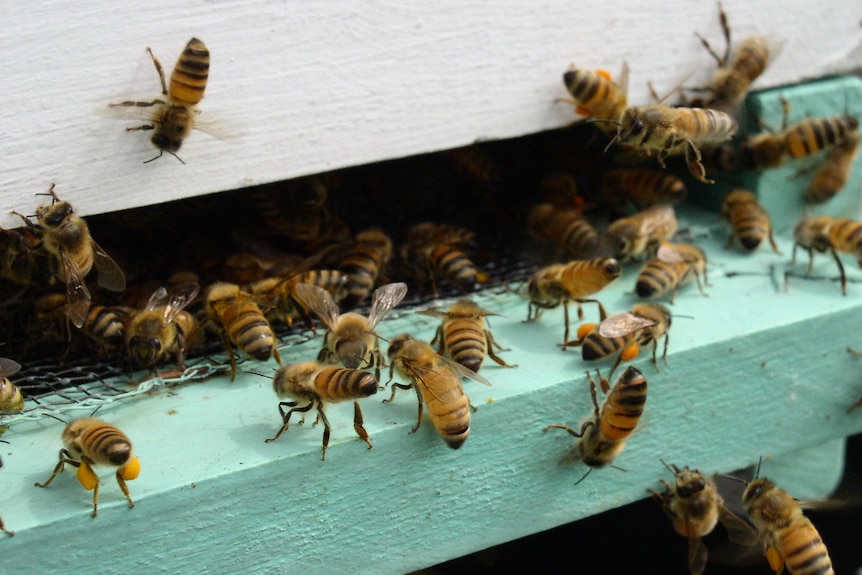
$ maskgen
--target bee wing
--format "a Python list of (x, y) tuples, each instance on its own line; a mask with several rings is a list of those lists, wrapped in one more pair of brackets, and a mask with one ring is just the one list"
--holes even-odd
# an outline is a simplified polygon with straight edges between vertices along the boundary
[(120, 267), (95, 241), (91, 240), (94, 256), (94, 264), (98, 272), (98, 284), (103, 287), (111, 291), (121, 292), (125, 290), (126, 284), (126, 279), (124, 273)]
[[(708, 550), (701, 537), (689, 535), (687, 539), (688, 541), (688, 562), (691, 575), (702, 575), (705, 569), (708, 557)], [(691, 533), (691, 528), (687, 526), (688, 533)]]
[(148, 311), (160, 306), (165, 305), (167, 298), (167, 290), (164, 286), (160, 286), (154, 291), (148, 300), (144, 307), (144, 311)]
[(182, 282), (172, 287), (166, 294), (168, 300), (164, 308), (162, 320), (162, 326), (166, 326), (192, 301), (199, 291), (199, 285), (195, 282)]
[(416, 310), (415, 313), (431, 317), (443, 319), (447, 319), (449, 317), (449, 313), (445, 311), (434, 309), (429, 309), (425, 310)]
[(665, 235), (667, 229), (671, 229), (674, 233), (677, 228), (677, 223), (675, 213), (673, 206), (665, 204), (661, 204), (648, 208), (648, 214), (641, 218), (640, 235), (650, 236), (658, 234)]
[(449, 368), (462, 378), (468, 378), (488, 386), (493, 385), (486, 378), (456, 362), (446, 357), (440, 356), (439, 359)]
[(682, 263), (686, 261), (686, 257), (671, 244), (668, 242), (662, 242), (658, 249), (656, 256), (658, 259), (666, 263)]
[(757, 534), (754, 527), (745, 520), (728, 509), (723, 503), (719, 503), (718, 507), (719, 511), (719, 520), (727, 531), (729, 541), (739, 546), (748, 547), (756, 544), (758, 540)]
[(386, 314), (399, 304), (406, 294), (408, 289), (406, 284), (402, 282), (388, 284), (380, 287), (375, 290), (368, 318), (369, 323), (372, 329)]
[(622, 94), (627, 95), (628, 83), (630, 69), (627, 62), (623, 62), (623, 63), (618, 81), (616, 82), (618, 89)]
[(625, 312), (617, 314), (611, 315), (599, 324), (598, 329), (599, 336), (610, 338), (625, 336), (639, 329), (656, 325), (656, 322), (633, 314), (629, 312)]
[(340, 314), (340, 310), (330, 294), (325, 290), (315, 285), (300, 283), (294, 288), (297, 297), (304, 306), (312, 310), (330, 330), (334, 326)]
[(5, 358), (0, 357), (0, 377), (6, 377), (13, 374), (17, 372), (21, 369), (21, 365), (17, 362), (11, 359)]
[(84, 282), (81, 273), (70, 257), (64, 251), (61, 255), (61, 261), (67, 277), (66, 288), (69, 316), (75, 326), (81, 328), (86, 321), (91, 303), (91, 295)]

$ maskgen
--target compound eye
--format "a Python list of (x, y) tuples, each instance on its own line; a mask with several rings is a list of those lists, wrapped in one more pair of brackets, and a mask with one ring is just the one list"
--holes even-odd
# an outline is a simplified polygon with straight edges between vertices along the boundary
[(639, 136), (643, 131), (645, 127), (643, 121), (639, 120), (635, 120), (630, 131), (630, 136)]

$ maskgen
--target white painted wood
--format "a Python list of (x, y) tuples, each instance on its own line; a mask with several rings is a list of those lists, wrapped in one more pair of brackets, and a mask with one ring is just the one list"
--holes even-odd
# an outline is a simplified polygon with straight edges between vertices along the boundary
[[(3, 88), (0, 122), (0, 226), (21, 224), (7, 213), (12, 209), (31, 213), (38, 200), (31, 196), (57, 181), (59, 194), (87, 215), (263, 183), (336, 168), (463, 145), (481, 138), (505, 138), (561, 126), (573, 119), (572, 109), (553, 100), (566, 94), (560, 78), (570, 63), (617, 72), (624, 60), (631, 65), (630, 102), (646, 103), (648, 79), (663, 92), (693, 73), (690, 82), (702, 82), (714, 64), (693, 33), (697, 30), (723, 48), (714, 2), (645, 2), (638, 0), (594, 3), (501, 1), (367, 2), (208, 1), (127, 3), (50, 0), (34, 4), (6, 2), (0, 8), (3, 29), (0, 77)], [(857, 2), (832, 3), (829, 8), (804, 0), (724, 1), (736, 38), (757, 32), (785, 39), (783, 51), (757, 85), (771, 86), (858, 68), (862, 62), (862, 16)], [(214, 122), (229, 137), (217, 138), (196, 131), (181, 150), (186, 166), (167, 156), (144, 166), (154, 153), (145, 134), (123, 132), (130, 122), (106, 114), (107, 103), (132, 96), (152, 97), (158, 93), (157, 78), (144, 48), (150, 45), (169, 71), (185, 43), (193, 34), (204, 40), (213, 54), (210, 80), (200, 120)]]

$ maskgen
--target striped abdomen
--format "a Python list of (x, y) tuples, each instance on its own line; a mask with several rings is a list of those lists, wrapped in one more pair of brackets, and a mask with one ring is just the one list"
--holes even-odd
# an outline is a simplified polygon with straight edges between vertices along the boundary
[(838, 117), (809, 119), (798, 123), (785, 130), (782, 134), (787, 154), (793, 158), (807, 157), (842, 141), (858, 128), (858, 121), (850, 116), (836, 116)]
[(727, 140), (735, 134), (738, 128), (736, 120), (731, 116), (721, 111), (697, 108), (675, 108), (676, 113), (673, 125), (679, 136), (698, 142), (721, 142)]
[(335, 402), (343, 400), (361, 398), (375, 394), (378, 390), (378, 381), (371, 373), (360, 370), (330, 366), (322, 368), (314, 379), (314, 386), (317, 393), (323, 400)]
[(430, 248), (426, 253), (430, 266), (458, 288), (464, 291), (472, 291), (477, 280), (478, 271), (475, 265), (462, 250), (448, 244), (439, 244)]
[(634, 203), (642, 208), (658, 203), (664, 203), (669, 202), (676, 203), (685, 199), (687, 192), (684, 182), (676, 176), (655, 170), (636, 168), (618, 168), (607, 171), (602, 177), (602, 188), (605, 196), (613, 196), (621, 192)]
[(858, 258), (862, 257), (862, 223), (848, 218), (840, 218), (834, 220), (828, 224), (825, 232), (836, 250), (855, 255)]
[(610, 441), (618, 441), (627, 438), (635, 428), (642, 414), (647, 394), (647, 382), (639, 370), (633, 367), (628, 367), (611, 390), (601, 410), (599, 429), (602, 436)]
[(579, 112), (598, 119), (616, 120), (625, 108), (627, 101), (626, 95), (612, 80), (608, 72), (586, 70), (574, 68), (564, 73), (563, 79), (567, 89), (579, 105)]
[(92, 463), (110, 465), (119, 467), (125, 465), (130, 459), (132, 452), (132, 446), (128, 437), (116, 427), (96, 418), (85, 418), (71, 421), (65, 429), (63, 435), (64, 442), (69, 450), (79, 456), (87, 457)]
[(187, 44), (176, 64), (172, 72), (170, 80), (169, 93), (170, 98), (177, 103), (188, 105), (195, 105), (203, 98), (208, 78), (210, 59), (209, 52), (203, 42), (196, 38), (192, 38)]
[(597, 327), (585, 336), (582, 346), (582, 360), (589, 361), (599, 360), (610, 356), (623, 350), (636, 341), (642, 330), (635, 330), (623, 336), (611, 338), (600, 335)]
[(122, 345), (125, 341), (125, 336), (126, 332), (124, 318), (128, 315), (123, 311), (113, 307), (97, 306), (91, 306), (87, 319), (82, 329), (96, 341), (107, 346), (117, 346)]
[(4, 377), (0, 379), (0, 413), (7, 414), (12, 414), (22, 412), (25, 406), (25, 401), (21, 390), (7, 378)]
[(454, 449), (460, 448), (469, 436), (471, 418), (468, 399), (464, 392), (459, 376), (449, 368), (438, 363), (430, 374), (414, 379), (414, 385), (418, 386), (432, 423), (448, 446)]
[(383, 261), (383, 253), (378, 249), (368, 246), (357, 244), (344, 256), (338, 266), (340, 272), (346, 275), (346, 290), (345, 305), (351, 307), (362, 301), (368, 297), (377, 281)]
[(621, 270), (618, 261), (613, 258), (598, 258), (589, 260), (576, 260), (566, 264), (560, 275), (560, 280), (569, 296), (576, 299), (589, 296), (601, 290), (612, 281), (620, 276)]
[(769, 61), (769, 47), (763, 36), (753, 35), (746, 38), (738, 48), (731, 63), (727, 68), (721, 69), (716, 73), (714, 85), (715, 98), (719, 101), (728, 100), (733, 103), (738, 102), (745, 98), (750, 84), (763, 73)]
[(640, 272), (637, 278), (635, 290), (638, 296), (645, 298), (658, 297), (668, 293), (682, 283), (683, 278), (691, 267), (691, 263), (681, 262), (666, 262), (658, 258), (649, 259)]
[(269, 359), (275, 346), (275, 337), (270, 325), (263, 315), (258, 305), (250, 301), (227, 300), (213, 303), (213, 307), (222, 325), (231, 341), (249, 355), (264, 362)]
[(477, 373), (484, 360), (487, 350), (487, 340), (483, 326), (484, 322), (479, 319), (471, 318), (457, 318), (444, 322), (442, 337), (447, 351), (452, 360)]
[(728, 218), (734, 234), (744, 248), (749, 251), (755, 250), (765, 238), (769, 236), (771, 228), (771, 221), (767, 212), (758, 203), (747, 203), (738, 205), (728, 213)]
[(813, 524), (806, 517), (802, 517), (777, 532), (777, 540), (780, 553), (784, 559), (786, 568), (791, 575), (834, 575), (831, 561), (827, 549)]
[(806, 192), (806, 200), (811, 203), (823, 203), (835, 196), (846, 184), (849, 178), (853, 163), (857, 155), (860, 141), (859, 132), (854, 132), (845, 140), (831, 150), (823, 165), (812, 180)]

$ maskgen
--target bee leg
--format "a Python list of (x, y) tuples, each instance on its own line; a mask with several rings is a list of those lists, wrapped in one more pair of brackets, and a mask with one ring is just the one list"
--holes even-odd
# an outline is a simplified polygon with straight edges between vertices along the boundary
[[(562, 345), (563, 349), (565, 349), (569, 340), (570, 329), (570, 325), (568, 307), (568, 301), (563, 301), (564, 313), (564, 340)], [(581, 310), (580, 305), (579, 307), (579, 313)]]
[(272, 351), (272, 355), (275, 359), (278, 364), (281, 365), (283, 364), (280, 354), (277, 348), (278, 347), (273, 346)]
[(93, 492), (93, 508), (92, 517), (95, 518), (97, 517), (99, 487), (99, 483), (97, 482), (94, 487)]
[(702, 163), (702, 156), (699, 150), (691, 140), (684, 140), (685, 146), (685, 161), (690, 172), (695, 178), (704, 183), (712, 184), (715, 181), (706, 178), (705, 168)]
[(358, 436), (365, 441), (369, 449), (373, 448), (368, 433), (364, 426), (364, 420), (360, 405), (358, 401), (354, 401), (354, 429)]
[[(665, 332), (664, 341), (664, 345), (663, 350), (662, 361), (666, 367), (668, 365), (666, 359), (668, 347), (669, 339), (669, 335)], [(655, 342), (654, 353), (655, 354), (657, 346), (657, 342)], [(654, 362), (655, 364), (655, 357)]]
[(153, 53), (151, 49), (147, 46), (147, 51), (150, 55), (152, 59), (157, 72), (159, 76), (162, 88), (162, 92), (164, 95), (168, 94), (163, 67), (158, 59)]
[(48, 480), (43, 483), (37, 482), (33, 485), (42, 488), (47, 488), (59, 474), (63, 472), (65, 468), (65, 464), (68, 463), (75, 466), (79, 465), (79, 462), (71, 459), (69, 452), (65, 449), (61, 449), (59, 453), (59, 460), (55, 467), (51, 476)]
[(417, 424), (411, 431), (411, 433), (415, 433), (418, 430), (422, 423), (423, 411), (423, 403), (421, 395), (419, 390), (417, 386), (413, 386), (417, 396), (418, 404)]
[(774, 253), (780, 255), (780, 251), (778, 249), (774, 239), (773, 234), (771, 227), (770, 227), (768, 235), (768, 240), (772, 249)]
[(443, 329), (441, 324), (436, 330), (434, 338), (429, 343), (433, 346), (439, 342), (439, 346), (437, 352), (438, 354), (443, 355), (445, 350), (445, 340), (442, 336)]
[[(588, 380), (590, 387), (591, 395), (594, 411), (595, 421), (599, 421), (599, 407), (597, 386), (596, 382), (588, 372), (587, 373)], [(597, 368), (597, 376), (599, 377), (602, 388), (605, 393), (610, 389), (609, 381), (605, 378), (601, 377), (599, 370)], [(590, 422), (589, 421), (584, 423), (581, 432), (583, 433)]]
[(317, 417), (315, 424), (321, 419), (323, 420), (324, 426), (322, 445), (322, 461), (326, 461), (326, 452), (330, 441), (331, 433), (331, 426), (327, 417), (324, 411), (322, 402), (318, 401), (317, 410)]
[[(279, 411), (283, 421), (283, 425), (274, 437), (266, 439), (265, 442), (269, 443), (277, 440), (283, 433), (289, 429), (289, 424), (290, 418), (295, 411), (305, 413), (314, 405), (311, 403), (301, 408), (296, 408), (297, 403), (291, 401), (289, 402), (279, 402)], [(287, 406), (291, 408), (286, 414), (283, 406)]]
[(494, 352), (494, 346), (501, 351), (510, 351), (510, 348), (504, 348), (494, 340), (493, 336), (489, 330), (485, 330), (486, 346), (489, 357), (501, 366), (510, 368), (517, 367), (517, 364), (508, 364)]
[(135, 505), (130, 495), (130, 493), (125, 480), (122, 476), (124, 472), (124, 468), (119, 468), (116, 473), (116, 477), (117, 481), (129, 504), (129, 508), (134, 508)]
[(11, 537), (15, 535), (16, 534), (12, 531), (6, 529), (4, 524), (2, 520), (2, 518), (0, 518), (0, 531), (1, 531)]
[(391, 385), (392, 391), (390, 398), (382, 400), (383, 403), (388, 403), (393, 401), (396, 393), (396, 389), (410, 389), (414, 386), (411, 384), (406, 384), (394, 383)]
[(582, 434), (570, 427), (566, 425), (562, 424), (551, 424), (543, 428), (543, 433), (548, 431), (548, 430), (553, 428), (558, 429), (562, 429), (571, 435), (577, 438), (582, 437)]
[[(838, 256), (836, 251), (830, 243), (829, 249), (839, 269), (841, 285), (842, 293), (844, 295), (846, 295), (846, 286), (847, 282), (844, 268), (843, 264)], [(809, 276), (810, 272), (811, 266), (809, 266)]]

